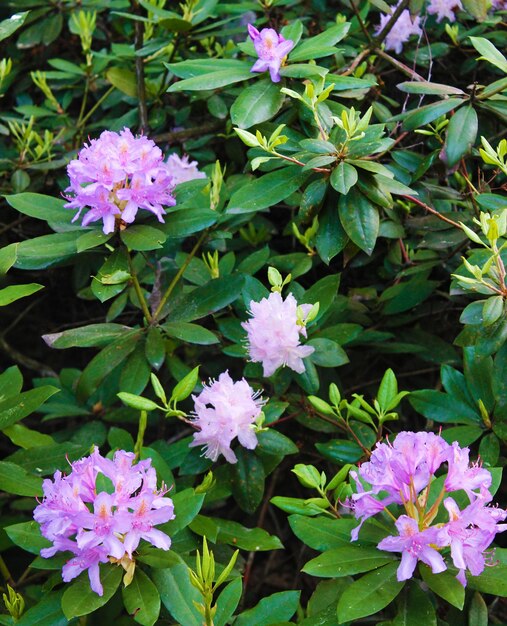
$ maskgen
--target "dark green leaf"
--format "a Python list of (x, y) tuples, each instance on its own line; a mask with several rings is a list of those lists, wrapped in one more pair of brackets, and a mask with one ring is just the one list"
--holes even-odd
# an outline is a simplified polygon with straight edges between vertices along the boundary
[(252, 626), (256, 624), (264, 626), (271, 626), (291, 619), (297, 609), (300, 595), (300, 591), (283, 591), (264, 598), (254, 607), (240, 614), (235, 622), (235, 626)]
[(64, 592), (62, 600), (62, 609), (65, 615), (69, 620), (75, 617), (89, 614), (107, 603), (115, 593), (121, 581), (123, 570), (120, 566), (110, 564), (106, 565), (100, 564), (100, 576), (103, 587), (103, 595), (100, 596), (90, 589), (90, 583), (87, 571), (83, 572)]
[(369, 255), (373, 252), (379, 229), (379, 216), (378, 209), (373, 205), (369, 201), (365, 196), (353, 188), (347, 195), (340, 196), (339, 207), (339, 212), (340, 220), (346, 232), (352, 241)]
[(375, 548), (368, 548), (350, 545), (327, 550), (319, 556), (306, 563), (302, 570), (306, 573), (315, 576), (328, 578), (341, 577), (366, 572), (377, 568), (394, 560), (395, 557)]
[(240, 507), (248, 513), (253, 513), (262, 501), (262, 497), (264, 493), (264, 470), (261, 460), (252, 452), (241, 447), (236, 450), (237, 463), (231, 466), (231, 483), (233, 496)]
[(278, 112), (282, 105), (285, 98), (284, 94), (281, 93), (279, 85), (266, 78), (251, 85), (241, 92), (232, 105), (230, 111), (232, 123), (240, 128), (245, 129), (270, 119)]
[(162, 243), (166, 240), (166, 236), (160, 229), (145, 225), (130, 225), (128, 228), (121, 232), (121, 238), (124, 243), (130, 250), (141, 251), (147, 251), (162, 248)]
[(332, 172), (330, 178), (331, 184), (335, 190), (341, 194), (346, 195), (349, 191), (356, 183), (358, 180), (358, 174), (355, 167), (343, 161), (342, 160)]
[(475, 109), (471, 106), (464, 106), (457, 111), (451, 118), (447, 128), (447, 133), (444, 147), (447, 165), (450, 168), (454, 167), (461, 159), (466, 154), (471, 150), (475, 142), (478, 130), (478, 118)]
[(145, 626), (153, 626), (158, 619), (160, 611), (160, 595), (158, 589), (150, 579), (140, 568), (136, 568), (135, 574), (131, 583), (127, 586), (122, 588), (122, 594), (125, 607), (130, 615), (134, 616), (135, 621)]

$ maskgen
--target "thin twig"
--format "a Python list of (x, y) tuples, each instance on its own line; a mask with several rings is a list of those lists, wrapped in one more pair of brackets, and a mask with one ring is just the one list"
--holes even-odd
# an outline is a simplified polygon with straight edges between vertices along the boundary
[[(144, 61), (142, 56), (136, 54), (135, 66), (137, 87), (139, 118), (139, 133), (145, 134), (149, 131), (148, 120), (148, 115), (146, 99), (146, 92), (144, 66)], [(136, 19), (135, 24), (134, 47), (137, 53), (143, 47), (144, 41), (144, 22)], [(137, 0), (130, 0), (132, 12), (136, 15), (141, 14)]]
[(461, 225), (453, 220), (441, 214), (435, 209), (431, 207), (425, 203), (412, 196), (404, 195), (402, 197), (416, 204), (437, 217), (443, 221), (452, 225), (457, 228), (462, 229)]
[(383, 58), (415, 81), (426, 82), (426, 79), (406, 65), (402, 63), (384, 51), (379, 48), (376, 50), (376, 54)]

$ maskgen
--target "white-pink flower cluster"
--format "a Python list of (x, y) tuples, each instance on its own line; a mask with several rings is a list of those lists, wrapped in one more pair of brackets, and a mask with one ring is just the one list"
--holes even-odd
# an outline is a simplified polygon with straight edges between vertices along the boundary
[(184, 155), (181, 157), (175, 153), (173, 153), (168, 157), (166, 162), (172, 177), (173, 184), (177, 185), (183, 182), (187, 182), (196, 179), (206, 178), (206, 174), (198, 170), (198, 165), (197, 161), (189, 161), (188, 155)]
[(237, 437), (241, 445), (248, 449), (254, 449), (258, 443), (254, 428), (254, 422), (260, 415), (263, 402), (259, 397), (259, 392), (254, 392), (245, 379), (234, 382), (227, 371), (219, 375), (218, 380), (210, 382), (198, 396), (192, 396), (195, 404), (195, 417), (193, 424), (198, 429), (190, 446), (205, 446), (204, 456), (215, 462), (221, 453), (229, 463), (237, 463), (237, 458), (231, 447), (232, 440)]
[(464, 10), (460, 0), (432, 0), (428, 3), (427, 10), (428, 14), (437, 15), (437, 23), (440, 23), (446, 17), (450, 22), (454, 22), (456, 19), (454, 11), (457, 10)]
[[(400, 15), (392, 28), (385, 38), (385, 46), (386, 50), (394, 50), (397, 54), (401, 53), (403, 46), (409, 39), (413, 35), (421, 36), (422, 32), (420, 25), (420, 16), (412, 18), (408, 9), (404, 9)], [(396, 7), (393, 7), (391, 13), (381, 15), (379, 24), (374, 31), (377, 36), (384, 28), (391, 18)]]
[(260, 302), (250, 301), (251, 318), (241, 324), (247, 332), (248, 349), (250, 358), (254, 362), (262, 362), (264, 377), (270, 377), (280, 366), (287, 366), (298, 373), (302, 374), (305, 370), (303, 359), (314, 352), (314, 348), (310, 346), (304, 346), (300, 344), (300, 335), (306, 336), (306, 329), (304, 325), (304, 320), (312, 308), (312, 304), (304, 304), (299, 307), (304, 319), (298, 319), (298, 308), (297, 301), (291, 293), (284, 301), (279, 292), (272, 292), (268, 298), (263, 298)]

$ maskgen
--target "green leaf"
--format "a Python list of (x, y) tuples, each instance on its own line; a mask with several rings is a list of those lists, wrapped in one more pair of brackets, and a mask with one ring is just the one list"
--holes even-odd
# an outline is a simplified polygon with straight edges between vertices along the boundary
[(28, 449), (44, 445), (49, 445), (55, 443), (53, 439), (50, 435), (44, 434), (26, 427), (24, 425), (17, 423), (3, 429), (2, 431), (16, 446)]
[(382, 410), (385, 411), (391, 410), (390, 406), (392, 401), (398, 394), (398, 386), (396, 378), (393, 371), (389, 368), (385, 373), (380, 384), (377, 395), (377, 399)]
[(379, 230), (379, 215), (378, 210), (365, 196), (355, 189), (353, 189), (346, 195), (341, 195), (339, 202), (339, 212), (340, 220), (346, 232), (352, 241), (370, 256), (373, 251)]
[(57, 263), (67, 260), (78, 253), (76, 244), (77, 236), (76, 232), (63, 232), (37, 237), (23, 241), (17, 244), (17, 259), (15, 263), (15, 267), (26, 270), (41, 269), (45, 269)]
[(308, 341), (306, 344), (315, 348), (315, 350), (309, 357), (312, 362), (321, 367), (337, 367), (345, 364), (349, 362), (349, 359), (345, 351), (335, 342), (329, 339), (323, 338), (316, 338)]
[(174, 507), (175, 519), (171, 520), (160, 526), (157, 527), (170, 536), (174, 536), (178, 532), (188, 526), (197, 515), (201, 509), (204, 499), (205, 494), (197, 493), (192, 489), (188, 488), (173, 495), (172, 499)]
[(269, 626), (277, 624), (281, 622), (290, 620), (296, 611), (299, 603), (300, 591), (283, 591), (264, 598), (254, 607), (240, 614), (234, 622), (235, 626), (252, 626), (255, 624), (265, 626)]
[(270, 119), (278, 112), (282, 105), (285, 98), (284, 94), (281, 93), (279, 85), (266, 78), (254, 83), (241, 92), (232, 105), (230, 110), (231, 120), (234, 125), (242, 129), (245, 129)]
[(33, 606), (26, 611), (16, 623), (16, 626), (32, 626), (36, 624), (47, 626), (68, 626), (68, 621), (62, 612), (61, 601), (64, 591), (62, 590), (57, 592), (45, 592), (40, 600)]
[(31, 284), (15, 285), (10, 286), (0, 289), (0, 306), (5, 306), (17, 300), (31, 295), (44, 288), (44, 286), (36, 283), (29, 283)]
[(229, 622), (240, 601), (243, 589), (241, 578), (236, 578), (226, 585), (216, 600), (217, 609), (213, 621), (214, 626), (226, 626)]
[(131, 329), (127, 326), (113, 323), (103, 323), (99, 324), (93, 324), (55, 333), (45, 335), (41, 336), (49, 347), (59, 349), (64, 349), (74, 347), (103, 347), (122, 336)]
[(106, 71), (106, 79), (115, 87), (120, 91), (130, 97), (137, 98), (138, 93), (136, 76), (133, 72), (125, 68), (113, 67)]
[(451, 118), (447, 128), (447, 133), (444, 147), (447, 165), (450, 168), (454, 167), (461, 159), (461, 158), (471, 150), (476, 140), (478, 129), (478, 118), (475, 109), (471, 106), (464, 106), (457, 111)]
[(129, 614), (134, 616), (135, 621), (145, 626), (153, 626), (157, 621), (159, 616), (161, 603), (158, 589), (148, 576), (138, 567), (135, 572), (134, 578), (128, 586), (122, 588), (122, 594), (125, 607)]
[(36, 472), (42, 475), (52, 474), (58, 469), (67, 470), (69, 462), (77, 460), (89, 452), (90, 444), (83, 445), (66, 442), (66, 443), (39, 446), (25, 450), (19, 450), (5, 459), (22, 467), (29, 472)]
[(478, 60), (486, 60), (506, 73), (507, 73), (507, 59), (488, 39), (481, 37), (469, 37), (471, 42), (474, 47), (481, 55)]
[(325, 443), (316, 443), (315, 446), (324, 457), (333, 461), (340, 463), (356, 463), (363, 455), (363, 449), (354, 441), (335, 439)]
[(184, 564), (179, 564), (170, 568), (153, 570), (152, 574), (152, 578), (159, 591), (162, 602), (171, 615), (176, 621), (179, 624), (187, 626), (202, 626), (202, 617), (197, 610), (194, 603), (201, 603), (202, 599), (201, 595), (196, 588), (191, 585), (187, 566)]
[(108, 564), (106, 565), (100, 564), (100, 577), (103, 588), (103, 595), (100, 596), (91, 590), (88, 572), (83, 572), (65, 591), (62, 598), (62, 609), (68, 620), (78, 616), (87, 615), (92, 612), (105, 605), (112, 597), (116, 591), (120, 583), (122, 577), (123, 569), (116, 565)]
[(396, 558), (391, 555), (387, 554), (375, 548), (368, 548), (352, 546), (349, 545), (328, 550), (305, 564), (302, 571), (310, 575), (327, 578), (341, 577), (366, 572), (375, 569), (392, 561)]
[(319, 228), (315, 239), (316, 247), (321, 259), (328, 265), (332, 259), (344, 249), (349, 239), (337, 216), (336, 208), (333, 206), (326, 206), (323, 211), (319, 214)]
[(304, 294), (303, 301), (305, 303), (314, 304), (319, 303), (319, 311), (315, 321), (319, 321), (332, 306), (336, 299), (340, 282), (340, 274), (333, 274), (324, 277), (311, 286)]
[[(460, 610), (463, 608), (465, 597), (465, 589), (457, 580), (451, 572), (447, 571), (437, 574), (433, 574), (430, 568), (419, 562), (419, 571), (423, 580), (430, 589), (439, 596)], [(490, 592), (495, 594), (495, 591)]]
[(398, 89), (406, 93), (429, 95), (439, 95), (443, 96), (448, 95), (465, 95), (465, 92), (458, 88), (453, 86), (444, 84), (422, 81), (410, 81), (408, 82), (404, 82), (397, 85)]
[(14, 243), (0, 249), (0, 276), (6, 274), (9, 269), (15, 264), (17, 257), (17, 252), (18, 244)]
[(171, 322), (189, 322), (207, 316), (224, 308), (230, 304), (240, 296), (244, 285), (244, 275), (234, 274), (215, 279), (202, 286), (175, 297), (169, 303), (167, 312), (162, 315), (169, 315)]
[(49, 398), (61, 390), (56, 387), (46, 385), (16, 395), (4, 398), (0, 400), (0, 429), (3, 429), (13, 424), (26, 417), (35, 411)]
[(389, 626), (420, 626), (424, 623), (424, 626), (437, 626), (437, 618), (434, 607), (427, 593), (420, 588), (418, 581), (412, 581), (405, 587), (404, 592), (398, 598), (398, 612), (395, 618), (389, 624)]
[(237, 65), (228, 69), (218, 69), (205, 74), (198, 75), (173, 83), (167, 91), (170, 93), (176, 93), (184, 91), (197, 91), (218, 89), (230, 85), (252, 78), (251, 67), (251, 63), (241, 63), (241, 66)]
[(350, 28), (350, 23), (344, 23), (330, 27), (316, 36), (306, 39), (299, 43), (289, 55), (289, 60), (292, 62), (305, 61), (331, 55), (338, 51), (333, 47), (346, 36)]
[(178, 402), (187, 398), (191, 394), (195, 387), (198, 381), (199, 369), (199, 365), (192, 370), (181, 380), (177, 384), (174, 388), (172, 392), (170, 400), (173, 401)]
[(0, 461), (0, 491), (17, 495), (31, 497), (42, 496), (42, 478), (31, 475), (21, 467), (13, 463)]
[(171, 212), (165, 216), (163, 225), (160, 225), (160, 230), (164, 232), (168, 238), (181, 238), (201, 231), (211, 226), (217, 222), (219, 216), (216, 211), (201, 208), (197, 209), (190, 208)]
[(76, 244), (78, 254), (79, 253), (91, 249), (95, 248), (107, 242), (113, 237), (113, 233), (107, 234), (104, 233), (100, 230), (91, 230), (78, 237)]
[(82, 226), (78, 223), (73, 223), (72, 221), (75, 215), (74, 211), (64, 208), (65, 200), (42, 194), (29, 192), (25, 192), (17, 194), (5, 196), (6, 201), (14, 208), (25, 215), (46, 221), (52, 229), (59, 233), (67, 231), (77, 231), (82, 235)]
[(347, 622), (374, 614), (386, 607), (399, 593), (405, 584), (396, 580), (397, 562), (386, 565), (362, 577), (350, 585), (342, 595), (338, 603), (337, 612), (339, 623)]
[(23, 25), (26, 19), (30, 12), (28, 11), (24, 11), (26, 12), (16, 13), (5, 19), (0, 22), (0, 41), (1, 41), (9, 37)]
[(258, 211), (275, 205), (282, 201), (290, 195), (300, 188), (305, 179), (310, 174), (307, 172), (302, 172), (300, 166), (288, 166), (264, 175), (244, 185), (234, 192), (229, 202), (227, 209), (227, 214), (233, 214), (252, 211)]
[(91, 396), (110, 372), (125, 360), (130, 353), (134, 350), (141, 335), (141, 331), (138, 330), (126, 331), (123, 336), (108, 345), (92, 359), (83, 371), (79, 379), (76, 390), (78, 398), (85, 399)]
[(25, 522), (7, 526), (4, 529), (7, 535), (12, 542), (24, 550), (33, 554), (39, 555), (41, 549), (46, 548), (51, 546), (51, 543), (41, 535), (39, 524), (34, 521), (29, 522)]
[(396, 121), (403, 118), (403, 129), (408, 131), (420, 128), (432, 122), (438, 118), (463, 104), (464, 100), (456, 98), (448, 98), (448, 99), (423, 106), (400, 115), (396, 116), (388, 121)]
[(478, 591), (502, 597), (507, 597), (507, 564), (500, 563), (490, 567), (486, 567), (480, 576), (467, 576), (469, 587)]
[(297, 453), (299, 450), (297, 446), (289, 438), (273, 429), (268, 429), (257, 434), (258, 443), (257, 452), (278, 456), (284, 456)]
[[(289, 523), (294, 534), (302, 541), (311, 548), (322, 552), (328, 550), (344, 547), (350, 547), (351, 537), (351, 531), (358, 526), (357, 520), (345, 518), (337, 519), (330, 519), (326, 517), (313, 518), (297, 514), (294, 514), (289, 517)], [(385, 530), (366, 522), (361, 529), (360, 540), (361, 544), (377, 544), (385, 535)]]
[(166, 235), (159, 229), (145, 225), (132, 225), (121, 232), (120, 236), (123, 242), (130, 250), (141, 251), (147, 251), (161, 248), (166, 239)]
[(261, 502), (264, 492), (264, 470), (261, 460), (252, 452), (241, 447), (236, 450), (236, 455), (238, 460), (236, 464), (232, 465), (230, 470), (232, 491), (234, 497), (241, 509), (248, 513), (253, 513)]
[(117, 394), (120, 399), (125, 405), (140, 411), (150, 411), (155, 410), (159, 408), (157, 404), (151, 400), (142, 397), (137, 395), (125, 392), (121, 392)]
[(209, 345), (219, 343), (219, 340), (215, 334), (209, 330), (199, 325), (186, 322), (169, 322), (162, 325), (162, 327), (166, 333), (170, 336), (192, 344)]
[(468, 626), (488, 626), (489, 622), (488, 607), (481, 594), (476, 592), (473, 596), (470, 604), (468, 616)]
[(218, 518), (210, 518), (199, 514), (190, 524), (189, 526), (192, 531), (200, 535), (210, 536), (215, 535), (217, 543), (224, 543), (244, 550), (253, 551), (267, 551), (271, 550), (282, 549), (283, 545), (277, 536), (271, 535), (261, 528), (248, 528), (236, 522)]
[(481, 425), (482, 421), (480, 414), (454, 397), (439, 391), (433, 390), (417, 390), (409, 395), (409, 401), (415, 410), (429, 419), (442, 423), (447, 423), (452, 422), (460, 424)]
[(358, 181), (358, 174), (355, 167), (342, 160), (332, 172), (330, 178), (331, 184), (336, 191), (341, 194), (346, 195), (349, 191)]

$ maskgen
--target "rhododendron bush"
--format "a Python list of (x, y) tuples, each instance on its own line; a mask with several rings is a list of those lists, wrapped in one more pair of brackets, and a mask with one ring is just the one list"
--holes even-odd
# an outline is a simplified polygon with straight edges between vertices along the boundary
[(7, 0), (0, 5), (0, 304), (3, 317), (0, 335), (1, 626), (127, 625), (234, 626), (383, 624), (387, 626), (484, 626), (507, 623), (507, 499), (502, 475), (507, 443), (507, 72), (506, 0), (181, 0)]

